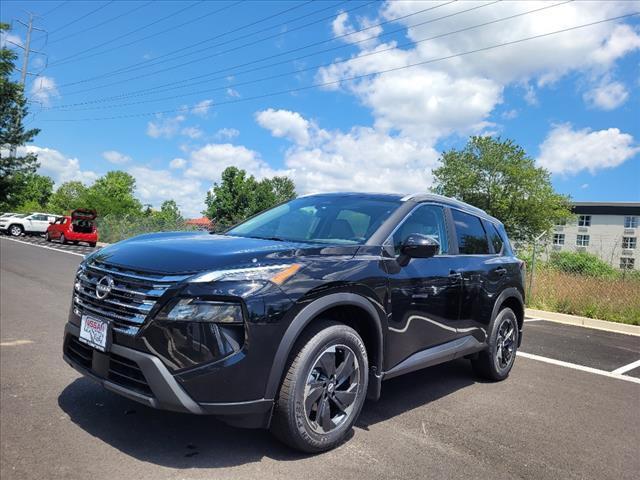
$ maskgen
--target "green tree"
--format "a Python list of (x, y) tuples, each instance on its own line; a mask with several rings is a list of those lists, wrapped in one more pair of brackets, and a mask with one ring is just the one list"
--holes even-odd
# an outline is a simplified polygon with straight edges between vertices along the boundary
[(175, 200), (167, 200), (162, 203), (160, 210), (153, 210), (150, 215), (158, 230), (174, 230), (179, 228), (183, 225), (184, 219)]
[(115, 215), (142, 215), (142, 205), (138, 199), (134, 196), (135, 186), (135, 179), (128, 173), (121, 171), (110, 171), (95, 181), (93, 185), (88, 188), (82, 198), (85, 198), (85, 207), (95, 209), (100, 216)]
[[(38, 167), (37, 156), (30, 153), (18, 156), (14, 154), (14, 149), (31, 141), (38, 133), (39, 129), (25, 129), (23, 122), (28, 113), (23, 88), (20, 84), (11, 80), (15, 67), (16, 54), (6, 47), (1, 47), (0, 52), (0, 211), (14, 208), (19, 204), (16, 195), (23, 185), (21, 182), (25, 180), (24, 175), (34, 174)], [(0, 23), (0, 32), (5, 32), (9, 30), (9, 24)]]
[(205, 201), (207, 207), (202, 213), (214, 221), (217, 229), (223, 229), (240, 222), (248, 217), (289, 199), (295, 198), (295, 187), (292, 181), (286, 177), (275, 177), (258, 181), (252, 176), (248, 176), (244, 170), (233, 167), (228, 167), (223, 171), (220, 184), (216, 183), (207, 194)]
[(44, 210), (52, 193), (54, 184), (53, 180), (49, 177), (31, 173), (27, 174), (23, 173), (19, 173), (15, 175), (16, 183), (20, 185), (19, 189), (13, 194), (12, 199), (18, 210), (26, 212)]
[(87, 201), (87, 188), (81, 181), (70, 181), (62, 184), (58, 188), (51, 196), (48, 203), (47, 210), (52, 213), (63, 214), (67, 214), (71, 211), (78, 208), (88, 208)]
[(456, 198), (480, 208), (503, 222), (510, 236), (515, 240), (528, 240), (550, 229), (557, 220), (571, 217), (569, 198), (555, 192), (550, 180), (550, 173), (542, 167), (536, 167), (534, 160), (526, 154), (523, 148), (511, 141), (498, 138), (473, 136), (462, 150), (453, 149), (443, 153), (440, 159), (443, 165), (433, 171), (435, 182), (433, 190), (437, 193)]

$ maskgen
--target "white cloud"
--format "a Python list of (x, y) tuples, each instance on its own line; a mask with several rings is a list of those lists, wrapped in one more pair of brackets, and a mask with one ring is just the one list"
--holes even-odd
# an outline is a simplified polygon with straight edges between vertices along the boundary
[(136, 194), (143, 204), (150, 204), (157, 209), (164, 200), (174, 199), (185, 216), (199, 216), (204, 204), (205, 193), (200, 182), (194, 179), (173, 175), (169, 170), (157, 170), (136, 165), (128, 170), (136, 180)]
[(37, 155), (40, 165), (38, 173), (52, 177), (58, 186), (62, 183), (69, 181), (76, 180), (89, 183), (96, 179), (98, 175), (95, 172), (81, 169), (79, 159), (67, 157), (62, 153), (54, 149), (32, 145), (20, 147), (16, 150), (20, 156), (28, 153), (33, 153)]
[(227, 140), (230, 139), (237, 137), (240, 133), (237, 129), (231, 128), (222, 128), (217, 131), (214, 136), (217, 139)]
[(227, 88), (226, 93), (228, 97), (235, 98), (239, 98), (241, 97), (240, 93), (236, 90), (232, 88)]
[(502, 115), (501, 115), (503, 119), (509, 120), (517, 118), (518, 114), (518, 111), (515, 109), (511, 109), (502, 113)]
[[(280, 116), (269, 115), (267, 122), (261, 112), (256, 113), (256, 120), (265, 128), (270, 129), (274, 136), (285, 136), (296, 143), (285, 152), (285, 170), (271, 174), (285, 174), (293, 178), (299, 193), (342, 190), (396, 192), (404, 193), (416, 191), (424, 191), (432, 184), (431, 169), (437, 165), (438, 153), (425, 143), (401, 136), (392, 136), (376, 129), (364, 127), (355, 127), (346, 133), (339, 131), (328, 131), (315, 126), (296, 112), (267, 110), (273, 113), (286, 112)], [(304, 142), (296, 136), (285, 134), (281, 124), (295, 123), (306, 126)], [(295, 119), (295, 122), (286, 122), (272, 121), (278, 119)]]
[(176, 158), (172, 160), (171, 160), (169, 165), (171, 169), (182, 169), (186, 167), (187, 163), (186, 159), (180, 158)]
[(190, 159), (190, 164), (185, 173), (188, 177), (208, 180), (212, 182), (216, 182), (220, 180), (221, 174), (224, 169), (230, 166), (234, 166), (246, 170), (248, 174), (253, 175), (257, 178), (262, 178), (266, 176), (272, 176), (274, 171), (260, 156), (258, 152), (249, 149), (243, 146), (238, 146), (227, 143), (223, 144), (219, 144), (211, 143), (191, 152)]
[(197, 139), (203, 136), (204, 132), (200, 129), (196, 127), (186, 127), (181, 130), (181, 135), (186, 136), (192, 139)]
[(625, 85), (619, 82), (613, 82), (609, 83), (605, 83), (595, 87), (585, 93), (583, 97), (586, 102), (594, 107), (604, 110), (612, 110), (620, 106), (625, 103), (629, 95)]
[(192, 108), (191, 113), (202, 117), (206, 117), (210, 110), (213, 105), (213, 100), (209, 99), (205, 99), (198, 103)]
[(310, 123), (298, 113), (286, 110), (276, 110), (270, 109), (262, 111), (256, 113), (256, 119), (259, 125), (271, 132), (273, 136), (280, 138), (285, 137), (299, 144), (304, 145), (308, 143), (309, 139), (309, 133)]
[(177, 134), (181, 125), (187, 118), (183, 115), (175, 115), (177, 116), (167, 118), (161, 115), (157, 115), (155, 121), (149, 121), (147, 125), (147, 135), (153, 138), (171, 138)]
[(117, 164), (124, 164), (129, 162), (132, 160), (130, 156), (124, 154), (114, 150), (109, 151), (102, 152), (102, 157), (106, 160), (112, 163)]
[(631, 158), (640, 151), (640, 147), (636, 145), (632, 136), (621, 132), (616, 128), (610, 128), (605, 130), (593, 131), (587, 128), (575, 131), (569, 123), (552, 126), (553, 127), (540, 147), (540, 152), (537, 163), (553, 173), (562, 174), (574, 174), (584, 170), (594, 173), (599, 170), (618, 166)]
[(4, 31), (0, 32), (0, 47), (3, 48), (16, 49), (16, 44), (23, 47), (23, 42), (20, 37), (11, 33)]
[(51, 106), (51, 100), (60, 96), (55, 80), (51, 77), (43, 76), (37, 76), (30, 89), (31, 99), (40, 103), (44, 106)]
[[(525, 98), (531, 105), (537, 102), (533, 84), (538, 89), (547, 87), (571, 72), (577, 72), (591, 78), (599, 78), (623, 56), (640, 47), (640, 37), (636, 28), (621, 23), (611, 22), (463, 56), (457, 54), (624, 14), (637, 10), (637, 2), (578, 2), (568, 3), (484, 27), (471, 29), (451, 35), (445, 34), (465, 28), (552, 5), (548, 2), (501, 2), (496, 5), (465, 2), (456, 2), (440, 7), (437, 12), (420, 13), (396, 22), (407, 27), (407, 35), (414, 45), (382, 51), (397, 46), (397, 41), (373, 45), (359, 45), (361, 50), (345, 62), (337, 60), (333, 65), (319, 69), (317, 76), (319, 82), (340, 82), (326, 88), (346, 90), (371, 109), (378, 129), (401, 132), (405, 136), (433, 143), (451, 134), (466, 135), (486, 128), (487, 118), (502, 101), (504, 88), (512, 84), (525, 85)], [(424, 1), (385, 2), (381, 10), (382, 19), (392, 19), (424, 10)], [(332, 26), (334, 34), (348, 30), (347, 16), (337, 16)], [(375, 73), (449, 56), (453, 58), (384, 74)], [(434, 23), (428, 20), (451, 15)], [(479, 6), (474, 11), (452, 15)], [(359, 80), (347, 80), (359, 76)]]
[(373, 21), (367, 18), (360, 18), (358, 22), (358, 29), (354, 28), (349, 21), (349, 16), (347, 12), (340, 12), (332, 23), (332, 30), (335, 37), (340, 37), (340, 39), (347, 43), (361, 42), (362, 46), (373, 46), (378, 40), (370, 38), (380, 34), (383, 29)]
[(582, 184), (580, 188), (583, 189), (587, 189), (590, 185), (587, 183), (583, 183), (585, 184)]

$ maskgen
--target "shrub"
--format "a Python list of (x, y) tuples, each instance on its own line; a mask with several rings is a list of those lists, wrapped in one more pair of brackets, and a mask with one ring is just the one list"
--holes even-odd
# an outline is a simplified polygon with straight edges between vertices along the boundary
[(584, 275), (592, 277), (608, 277), (612, 278), (619, 275), (619, 271), (615, 269), (610, 265), (594, 255), (586, 252), (573, 252), (566, 251), (562, 252), (553, 252), (550, 256), (548, 266), (554, 269), (564, 272), (573, 274)]

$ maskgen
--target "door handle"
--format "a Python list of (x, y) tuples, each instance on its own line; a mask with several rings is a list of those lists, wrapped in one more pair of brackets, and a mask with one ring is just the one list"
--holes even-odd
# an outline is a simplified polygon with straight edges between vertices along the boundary
[(507, 271), (504, 267), (499, 267), (495, 269), (494, 268), (493, 272), (500, 276), (506, 275)]

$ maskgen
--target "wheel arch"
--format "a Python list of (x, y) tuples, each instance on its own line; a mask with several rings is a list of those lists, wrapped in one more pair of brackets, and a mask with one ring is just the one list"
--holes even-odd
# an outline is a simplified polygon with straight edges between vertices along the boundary
[(525, 312), (524, 299), (519, 289), (512, 287), (504, 290), (498, 297), (494, 305), (491, 319), (495, 319), (499, 312), (504, 308), (511, 308), (515, 314), (518, 322), (519, 334), (518, 339), (519, 347), (522, 339), (522, 333), (524, 322)]
[(298, 312), (287, 328), (277, 349), (266, 385), (265, 398), (272, 399), (276, 397), (287, 363), (295, 344), (302, 333), (313, 322), (339, 312), (345, 313), (349, 312), (359, 314), (356, 318), (349, 319), (341, 318), (333, 318), (354, 328), (361, 336), (367, 347), (367, 352), (370, 357), (370, 365), (376, 369), (370, 369), (368, 397), (374, 399), (379, 397), (381, 378), (383, 351), (383, 326), (382, 314), (370, 300), (358, 294), (349, 292), (339, 292), (325, 295), (312, 301)]

